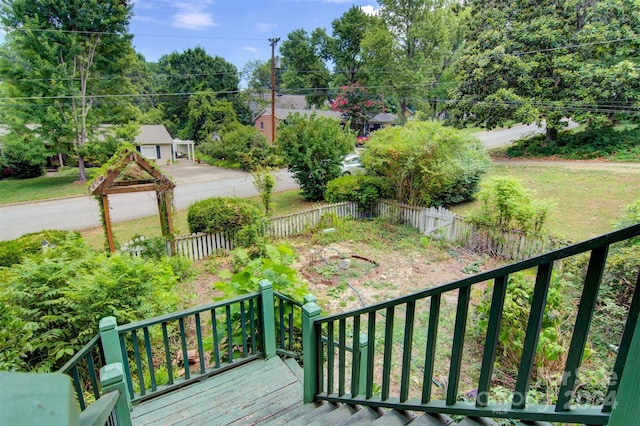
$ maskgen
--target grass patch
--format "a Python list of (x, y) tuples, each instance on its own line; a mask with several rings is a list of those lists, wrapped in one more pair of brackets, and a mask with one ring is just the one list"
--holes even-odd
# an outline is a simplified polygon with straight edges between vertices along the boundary
[[(6, 179), (0, 180), (0, 204), (6, 204), (71, 196), (88, 195), (89, 193), (86, 183), (78, 181), (79, 175), (77, 167), (57, 173), (52, 176), (44, 176), (28, 179)], [(89, 182), (97, 174), (97, 169), (87, 169), (87, 178)]]
[[(623, 215), (627, 206), (640, 196), (640, 170), (630, 169), (586, 169), (563, 165), (550, 165), (494, 164), (483, 179), (495, 176), (512, 176), (518, 178), (526, 188), (530, 190), (534, 199), (547, 199), (554, 203), (548, 218), (547, 227), (551, 233), (578, 242), (611, 231), (613, 223)], [(462, 216), (479, 207), (478, 201), (454, 206), (452, 210)]]

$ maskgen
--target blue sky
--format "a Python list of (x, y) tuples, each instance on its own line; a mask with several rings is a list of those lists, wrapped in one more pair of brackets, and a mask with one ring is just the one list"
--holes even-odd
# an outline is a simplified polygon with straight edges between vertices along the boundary
[(303, 28), (310, 33), (317, 27), (325, 28), (331, 35), (331, 22), (341, 16), (353, 5), (360, 6), (368, 13), (374, 13), (380, 8), (375, 0), (264, 0), (260, 1), (242, 0), (135, 0), (133, 8), (134, 16), (131, 20), (130, 31), (134, 36), (134, 44), (136, 51), (140, 53), (150, 62), (156, 62), (161, 56), (199, 46), (204, 48), (209, 55), (221, 57), (233, 64), (241, 71), (246, 62), (252, 60), (269, 60), (271, 53), (269, 38), (280, 38), (282, 42), (292, 30)]

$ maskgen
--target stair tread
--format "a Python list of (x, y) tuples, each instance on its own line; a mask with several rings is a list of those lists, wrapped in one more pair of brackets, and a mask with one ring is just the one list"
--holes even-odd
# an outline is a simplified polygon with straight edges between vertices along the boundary
[(499, 424), (488, 418), (468, 417), (467, 417), (461, 421), (458, 425), (459, 426), (496, 426)]
[(300, 416), (292, 418), (292, 424), (295, 420), (295, 424), (308, 425), (318, 417), (327, 415), (333, 411), (338, 407), (330, 403), (325, 403), (311, 410)]
[(372, 423), (376, 419), (380, 416), (379, 413), (368, 407), (362, 407), (349, 418), (335, 426), (353, 426), (368, 425)]
[(296, 422), (299, 418), (327, 404), (317, 405), (314, 403), (310, 403), (308, 404), (300, 404), (294, 408), (280, 414), (264, 422), (256, 423), (265, 426), (279, 426), (292, 424), (292, 422)]
[(372, 424), (377, 424), (387, 426), (402, 426), (409, 423), (412, 419), (408, 418), (406, 415), (395, 410), (390, 410), (380, 417), (372, 422)]
[(425, 413), (415, 418), (410, 424), (412, 426), (444, 426), (455, 425), (455, 421), (448, 416), (443, 414), (435, 414)]
[(285, 358), (284, 361), (285, 365), (287, 365), (291, 371), (300, 383), (303, 383), (304, 377), (304, 373), (302, 368), (298, 363), (296, 359), (292, 358)]
[(330, 412), (317, 416), (312, 419), (307, 423), (308, 425), (321, 426), (327, 425), (327, 426), (339, 424), (352, 416), (356, 412), (356, 408), (346, 404), (338, 406)]

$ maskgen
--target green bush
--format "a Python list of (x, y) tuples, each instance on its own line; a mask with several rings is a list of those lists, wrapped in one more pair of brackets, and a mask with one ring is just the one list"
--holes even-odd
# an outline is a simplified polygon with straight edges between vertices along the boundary
[(403, 126), (388, 127), (374, 132), (366, 146), (362, 156), (363, 164), (368, 174), (385, 178), (389, 183), (394, 198), (403, 203), (431, 206), (453, 204), (471, 199), (476, 190), (482, 176), (488, 168), (490, 163), (489, 158), (480, 141), (467, 133), (433, 122), (410, 122)]
[(15, 264), (21, 263), (21, 259), (26, 256), (40, 254), (44, 248), (56, 245), (66, 241), (70, 238), (72, 239), (81, 240), (80, 234), (74, 231), (47, 230), (43, 231), (26, 234), (14, 240), (4, 241), (0, 241), (0, 266), (9, 267)]
[(11, 359), (2, 359), (4, 363), (22, 369), (45, 372), (57, 369), (72, 355), (96, 334), (100, 318), (114, 315), (119, 323), (124, 324), (173, 311), (177, 308), (178, 298), (174, 290), (178, 279), (169, 260), (157, 261), (132, 257), (127, 255), (99, 253), (90, 248), (84, 241), (71, 238), (41, 253), (23, 258), (23, 263), (12, 266), (7, 282), (0, 284), (4, 300), (4, 308), (0, 313), (0, 324), (10, 329), (3, 329), (2, 333), (13, 334), (30, 333), (30, 338), (26, 341), (14, 337)]
[[(511, 373), (518, 372), (529, 315), (534, 286), (534, 278), (519, 272), (509, 276), (504, 304), (499, 337), (500, 345), (497, 352), (497, 360), (501, 367)], [(556, 362), (565, 351), (560, 342), (560, 326), (563, 320), (561, 291), (560, 280), (553, 276), (546, 300), (546, 306), (542, 321), (541, 332), (537, 349), (536, 367), (547, 367)], [(493, 290), (493, 285), (489, 285), (485, 290), (481, 299), (475, 309), (474, 333), (483, 343), (489, 319)]]
[[(255, 238), (259, 234), (257, 231), (264, 217), (259, 207), (251, 201), (238, 198), (210, 198), (193, 203), (188, 210), (187, 220), (190, 232), (226, 233), (234, 235), (234, 243), (242, 247), (246, 247), (258, 243)], [(237, 241), (235, 236), (240, 233)]]
[(374, 202), (381, 198), (385, 198), (389, 191), (385, 186), (385, 181), (383, 178), (357, 174), (355, 175), (347, 175), (334, 179), (328, 183), (325, 195), (325, 200), (330, 203), (348, 202), (356, 202), (361, 209), (369, 207)]
[(286, 122), (279, 126), (277, 143), (279, 150), (295, 180), (300, 186), (302, 194), (307, 200), (319, 201), (324, 199), (326, 187), (328, 182), (340, 176), (340, 167), (344, 156), (354, 148), (354, 136), (343, 128), (337, 120), (326, 117), (319, 117), (314, 114), (310, 117), (304, 117), (299, 114), (289, 115)]
[(275, 154), (275, 148), (267, 142), (265, 137), (252, 126), (238, 126), (223, 134), (221, 140), (215, 141), (208, 141), (201, 143), (198, 147), (198, 157), (213, 162), (222, 161), (232, 164), (238, 164), (245, 170), (254, 170), (259, 167), (274, 166), (279, 165), (280, 161)]
[(522, 185), (517, 178), (501, 176), (497, 176), (481, 183), (481, 188), (477, 196), (481, 203), (481, 207), (469, 215), (469, 219), (474, 223), (485, 228), (501, 230), (519, 230), (529, 233), (541, 231), (551, 206), (546, 202), (532, 200), (529, 193)]
[(560, 132), (557, 139), (553, 141), (548, 141), (544, 135), (538, 135), (518, 141), (506, 149), (506, 154), (510, 157), (545, 157), (554, 156), (571, 159), (584, 159), (605, 158), (623, 161), (640, 161), (640, 151), (638, 151), (638, 140), (640, 140), (640, 127), (623, 129), (605, 128), (594, 130)]
[(46, 162), (47, 151), (42, 140), (28, 133), (20, 135), (15, 132), (11, 132), (3, 137), (1, 142), (2, 148), (1, 166), (11, 169), (11, 176), (20, 179), (25, 179), (42, 176)]

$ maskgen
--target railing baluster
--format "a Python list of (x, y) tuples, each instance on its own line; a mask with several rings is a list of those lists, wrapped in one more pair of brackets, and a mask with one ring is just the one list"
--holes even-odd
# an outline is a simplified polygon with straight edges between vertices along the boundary
[(400, 402), (404, 402), (408, 399), (411, 370), (411, 365), (413, 342), (414, 325), (415, 315), (415, 301), (411, 301), (407, 303), (405, 317), (404, 337), (403, 348), (402, 372), (401, 379)]
[(145, 343), (145, 349), (147, 356), (147, 360), (149, 368), (151, 387), (152, 392), (155, 392), (157, 390), (157, 386), (155, 376), (155, 368), (153, 362), (153, 356), (151, 347), (150, 338), (148, 327), (144, 327), (143, 332)]
[(431, 391), (433, 376), (437, 337), (441, 295), (438, 294), (431, 297), (429, 312), (429, 319), (425, 352), (425, 358), (423, 380), (423, 388), (421, 402), (424, 404), (431, 400)]
[(233, 338), (232, 321), (231, 308), (228, 304), (225, 309), (226, 315), (227, 334), (228, 338), (228, 362), (230, 365), (233, 361)]
[(241, 325), (242, 345), (242, 351), (243, 357), (247, 357), (247, 338), (246, 327), (245, 310), (244, 301), (240, 303), (240, 321)]
[(496, 352), (499, 341), (500, 328), (507, 286), (508, 280), (508, 275), (495, 278), (490, 310), (482, 361), (476, 403), (476, 407), (486, 407), (487, 405), (492, 375)]
[(334, 321), (327, 323), (327, 393), (331, 395), (334, 391), (334, 331)]
[(376, 320), (376, 311), (372, 311), (368, 313), (368, 321), (367, 330), (369, 342), (367, 349), (367, 362), (366, 383), (365, 398), (369, 399), (373, 397), (374, 362), (376, 334), (375, 336)]
[(256, 312), (255, 308), (254, 301), (250, 301), (249, 306), (249, 321), (250, 325), (251, 347), (251, 353), (254, 354), (256, 353), (256, 343), (257, 337), (255, 325), (255, 312)]
[(339, 360), (338, 367), (339, 381), (338, 392), (339, 396), (343, 396), (345, 393), (346, 353), (346, 319), (339, 319)]
[(592, 251), (586, 275), (582, 294), (569, 349), (561, 387), (559, 391), (555, 411), (569, 411), (573, 395), (573, 391), (579, 369), (581, 364), (593, 314), (596, 304), (597, 296), (604, 269), (608, 251), (608, 246), (597, 248)]
[(186, 339), (186, 334), (184, 320), (182, 316), (179, 320), (179, 326), (181, 343), (182, 351), (182, 357), (183, 365), (185, 373), (185, 378), (186, 380), (190, 379), (190, 367), (188, 357), (188, 349)]
[(172, 361), (168, 335), (167, 324), (166, 322), (162, 322), (163, 341), (164, 345), (165, 353), (165, 362), (167, 370), (168, 378), (168, 384), (171, 385), (174, 383), (173, 376)]
[(614, 404), (622, 375), (628, 357), (632, 339), (635, 331), (640, 313), (640, 267), (639, 269), (632, 299), (624, 329), (623, 334), (614, 366), (611, 375), (610, 383), (606, 393), (602, 411), (606, 413), (611, 412)]
[(318, 336), (318, 352), (317, 356), (318, 360), (318, 392), (321, 393), (325, 392), (324, 383), (324, 379), (325, 375), (324, 370), (324, 365), (325, 357), (324, 355), (326, 346), (323, 342), (322, 335), (322, 328), (323, 324), (320, 324)]
[(144, 376), (139, 348), (138, 340), (136, 330), (131, 330), (131, 336), (134, 352), (134, 357), (137, 370), (139, 386), (140, 388), (140, 395), (146, 395), (146, 387), (144, 379)]
[(453, 340), (452, 346), (452, 350), (446, 400), (446, 405), (453, 405), (457, 400), (461, 366), (464, 346), (464, 341), (468, 312), (471, 286), (464, 286), (459, 289)]
[(195, 321), (196, 333), (198, 353), (199, 357), (200, 373), (203, 374), (205, 373), (204, 352), (203, 347), (203, 343), (201, 326), (201, 322), (200, 313), (195, 313)]
[(86, 405), (83, 393), (83, 390), (80, 384), (81, 383), (80, 378), (79, 372), (77, 367), (73, 367), (70, 372), (73, 379), (75, 389), (78, 400), (79, 405), (81, 410), (86, 410)]
[(98, 385), (98, 379), (96, 375), (94, 362), (93, 361), (93, 355), (92, 351), (89, 351), (84, 358), (86, 359), (89, 377), (92, 385), (92, 391), (95, 399), (98, 399), (100, 396)]
[(131, 378), (131, 370), (129, 361), (125, 342), (124, 335), (119, 333), (120, 348), (122, 356), (124, 371), (124, 375), (130, 379), (126, 380), (128, 387), (130, 398), (133, 398), (135, 394), (134, 393), (133, 386)]
[(359, 394), (360, 362), (361, 357), (359, 349), (360, 345), (360, 316), (356, 315), (353, 319), (352, 359), (351, 378), (351, 398), (355, 397)]
[(391, 367), (391, 358), (393, 346), (393, 334), (394, 312), (394, 306), (386, 308), (385, 331), (383, 361), (383, 371), (382, 394), (382, 401), (389, 399)]
[(280, 300), (279, 307), (279, 325), (280, 343), (280, 347), (284, 349), (285, 341), (285, 332), (284, 327), (285, 329), (284, 320), (284, 302), (281, 298)]
[(215, 366), (216, 368), (220, 367), (220, 359), (219, 342), (219, 338), (217, 330), (217, 324), (216, 311), (215, 309), (211, 309), (212, 332), (213, 352), (214, 350)]
[(517, 378), (512, 404), (512, 408), (517, 409), (525, 409), (529, 383), (533, 367), (539, 338), (552, 270), (552, 263), (546, 263), (539, 266), (538, 269), (527, 327), (520, 365)]

